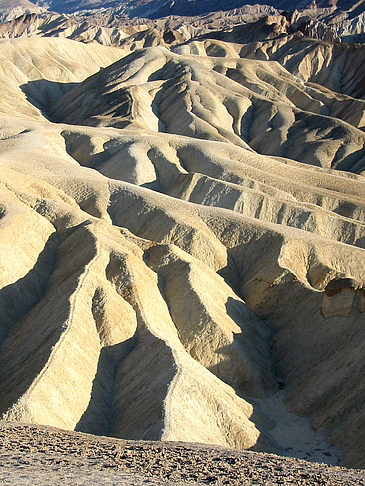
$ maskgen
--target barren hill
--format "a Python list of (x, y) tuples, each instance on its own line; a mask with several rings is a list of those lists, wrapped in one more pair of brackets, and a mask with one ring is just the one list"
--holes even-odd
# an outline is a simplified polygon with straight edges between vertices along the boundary
[(291, 32), (286, 16), (270, 16), (256, 21), (167, 41), (165, 24), (154, 26), (157, 41), (150, 42), (151, 30), (128, 32), (117, 47), (29, 33), (24, 37), (0, 40), (0, 288), (0, 420), (34, 423), (120, 438), (194, 442), (261, 451), (355, 467), (364, 467), (365, 419), (365, 249), (365, 156), (363, 71), (364, 47), (306, 38), (301, 31)]

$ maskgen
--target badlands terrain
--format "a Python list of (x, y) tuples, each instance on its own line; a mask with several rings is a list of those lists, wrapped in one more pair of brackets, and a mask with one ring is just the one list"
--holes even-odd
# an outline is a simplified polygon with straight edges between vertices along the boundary
[[(4, 431), (15, 421), (128, 440), (175, 441), (262, 452), (354, 468), (365, 468), (365, 85), (364, 80), (365, 46), (355, 41), (362, 35), (360, 1), (343, 10), (333, 6), (279, 14), (272, 6), (258, 6), (193, 18), (130, 19), (102, 9), (72, 15), (41, 10), (8, 20), (0, 25), (0, 417)], [(346, 43), (339, 18), (353, 23)]]

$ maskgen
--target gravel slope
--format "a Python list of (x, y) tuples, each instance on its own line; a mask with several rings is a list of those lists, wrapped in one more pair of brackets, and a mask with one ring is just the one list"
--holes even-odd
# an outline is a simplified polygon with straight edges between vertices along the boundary
[(121, 485), (134, 485), (157, 484), (161, 485), (184, 484), (251, 485), (255, 484), (276, 485), (365, 485), (365, 472), (307, 462), (298, 459), (284, 458), (275, 455), (242, 451), (235, 451), (223, 448), (192, 444), (160, 442), (126, 441), (61, 430), (51, 427), (1, 422), (0, 427), (0, 485), (16, 485), (34, 484), (41, 486), (48, 484), (84, 485), (88, 484)]

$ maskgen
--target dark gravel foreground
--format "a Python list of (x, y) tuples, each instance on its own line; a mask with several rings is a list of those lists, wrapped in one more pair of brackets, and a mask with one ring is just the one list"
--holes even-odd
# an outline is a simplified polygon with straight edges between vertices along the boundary
[(41, 486), (58, 484), (69, 485), (177, 485), (203, 485), (207, 484), (224, 485), (322, 485), (365, 485), (365, 471), (348, 469), (307, 462), (299, 459), (285, 458), (271, 454), (231, 450), (220, 447), (176, 442), (162, 442), (128, 441), (60, 430), (52, 427), (0, 422), (0, 485), (31, 485)]

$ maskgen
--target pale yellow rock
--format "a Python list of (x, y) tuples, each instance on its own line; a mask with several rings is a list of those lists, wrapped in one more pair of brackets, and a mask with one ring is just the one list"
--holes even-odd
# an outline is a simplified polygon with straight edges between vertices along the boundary
[[(340, 448), (330, 459), (360, 465), (358, 458), (365, 436), (362, 405), (365, 394), (365, 380), (358, 379), (364, 366), (365, 336), (363, 293), (361, 286), (329, 296), (324, 293), (329, 282), (340, 279), (363, 282), (365, 264), (365, 181), (363, 174), (364, 132), (360, 131), (364, 101), (331, 91), (331, 79), (324, 87), (311, 84), (323, 80), (326, 64), (316, 48), (302, 53), (291, 73), (286, 69), (294, 57), (285, 49), (298, 40), (286, 35), (286, 48), (282, 36), (258, 42), (256, 47), (218, 39), (191, 42), (172, 51), (162, 47), (143, 48), (126, 57), (124, 50), (54, 38), (6, 40), (0, 41), (0, 83), (3, 95), (0, 102), (0, 419), (40, 423), (125, 438), (204, 442), (232, 447), (281, 452), (290, 445), (278, 440), (277, 429), (296, 431), (293, 453), (300, 457), (307, 445), (314, 455), (318, 438), (305, 419), (301, 422), (285, 408), (311, 420), (312, 426)], [(269, 58), (282, 47), (283, 66)], [(278, 379), (287, 395), (277, 398)], [(243, 58), (256, 50), (261, 61)], [(339, 59), (334, 47), (322, 48)], [(328, 57), (330, 77), (336, 63)], [(290, 429), (297, 419), (301, 428)]]

